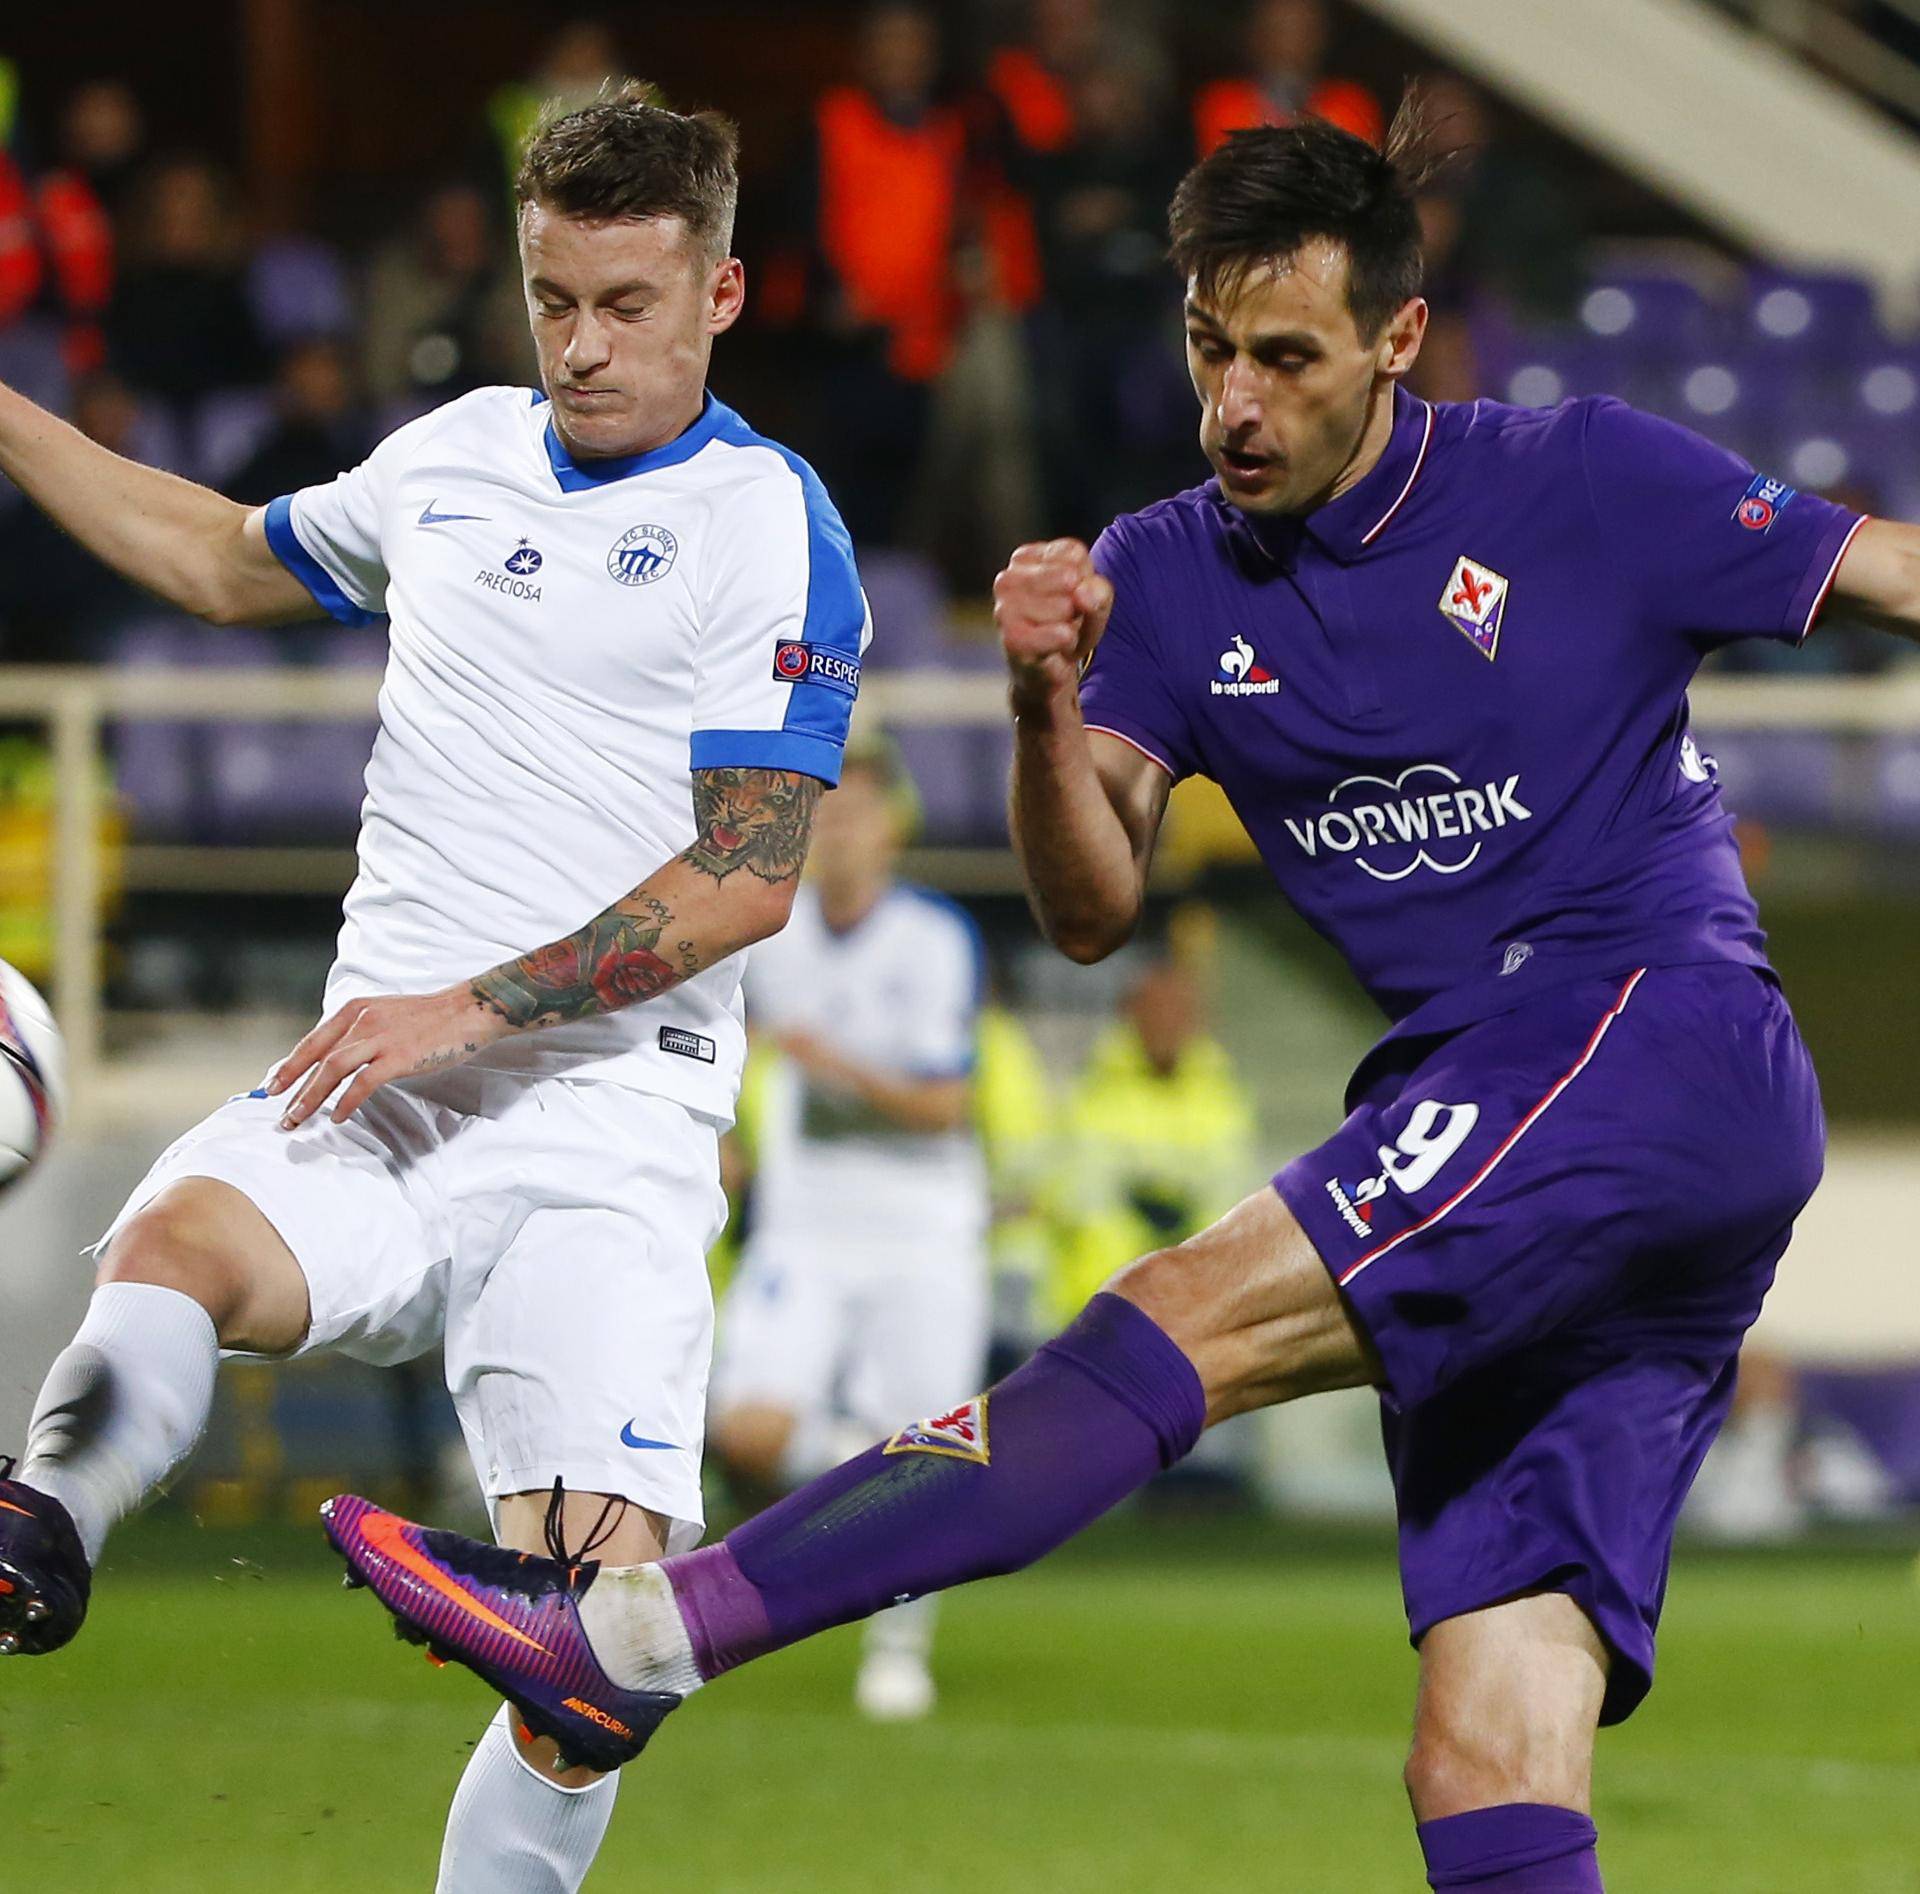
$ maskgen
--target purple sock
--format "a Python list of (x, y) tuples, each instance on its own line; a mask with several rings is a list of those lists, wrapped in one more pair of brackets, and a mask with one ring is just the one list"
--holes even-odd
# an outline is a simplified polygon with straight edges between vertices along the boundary
[(1417, 1830), (1432, 1889), (1470, 1889), (1482, 1894), (1604, 1894), (1596, 1856), (1596, 1828), (1588, 1816), (1554, 1805), (1519, 1803), (1481, 1809), (1420, 1824)]
[(1096, 1295), (1073, 1325), (986, 1395), (898, 1434), (793, 1493), (716, 1544), (664, 1562), (703, 1677), (914, 1596), (1022, 1568), (1060, 1544), (1191, 1449), (1205, 1424), (1205, 1398), (1194, 1366), (1156, 1323), (1121, 1296)]

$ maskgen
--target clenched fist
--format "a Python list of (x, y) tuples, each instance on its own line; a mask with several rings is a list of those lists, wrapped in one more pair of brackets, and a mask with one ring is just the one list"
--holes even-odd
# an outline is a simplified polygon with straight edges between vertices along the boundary
[(1095, 570), (1087, 546), (1071, 538), (1018, 547), (994, 583), (994, 614), (1017, 699), (1039, 700), (1071, 687), (1092, 654), (1106, 626), (1115, 596), (1110, 582)]

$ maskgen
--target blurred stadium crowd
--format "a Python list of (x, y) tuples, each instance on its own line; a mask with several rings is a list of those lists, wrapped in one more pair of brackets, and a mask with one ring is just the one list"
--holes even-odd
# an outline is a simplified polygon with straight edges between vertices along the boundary
[[(1030, 0), (999, 8), (886, 4), (844, 11), (836, 79), (810, 99), (788, 144), (750, 175), (741, 231), (751, 282), (748, 324), (717, 360), (720, 390), (816, 462), (855, 532), (881, 627), (876, 666), (984, 666), (991, 657), (952, 627), (948, 599), (979, 595), (1010, 545), (1046, 533), (1095, 534), (1112, 515), (1189, 484), (1201, 470), (1164, 253), (1165, 204), (1182, 170), (1235, 126), (1315, 112), (1378, 139), (1409, 67), (1382, 29), (1318, 0), (1252, 0), (1214, 20), (1127, 0)], [(440, 166), (392, 189), (382, 216), (268, 218), (252, 185), (207, 154), (151, 138), (141, 77), (94, 76), (55, 93), (0, 65), (0, 374), (110, 446), (256, 502), (334, 474), (398, 423), (472, 386), (532, 378), (511, 233), (510, 180), (525, 134), (548, 101), (577, 102), (640, 63), (645, 32), (583, 18), (554, 29), (525, 73), (500, 79)], [(1920, 352), (1883, 330), (1864, 282), (1754, 268), (1643, 202), (1450, 72), (1420, 77), (1437, 144), (1458, 154), (1425, 199), (1435, 323), (1419, 369), (1422, 393), (1546, 404), (1573, 392), (1612, 391), (1701, 428), (1794, 483), (1901, 516), (1920, 515)], [(378, 638), (333, 629), (211, 635), (160, 613), (9, 494), (0, 494), (0, 662), (377, 663)], [(365, 730), (324, 725), (300, 734), (301, 768), (268, 769), (277, 744), (244, 727), (190, 742), (176, 726), (124, 731), (117, 776), (137, 834), (199, 839), (287, 839), (350, 831)], [(912, 740), (933, 840), (997, 842), (1002, 751), (991, 733), (934, 730)], [(1860, 671), (1893, 661), (1885, 642), (1839, 631), (1799, 654), (1744, 647), (1735, 662)], [(1827, 795), (1817, 757), (1803, 795)]]
[[(1405, 77), (1421, 80), (1437, 146), (1458, 153), (1424, 203), (1436, 324), (1419, 372), (1425, 394), (1549, 403), (1570, 392), (1613, 391), (1703, 428), (1795, 481), (1905, 515), (1920, 507), (1920, 475), (1906, 446), (1920, 409), (1914, 350), (1882, 329), (1864, 282), (1755, 269), (1680, 226), (1629, 251), (1617, 240), (1646, 235), (1645, 211), (1454, 73), (1406, 73), (1379, 29), (1320, 0), (1253, 0), (1202, 24), (1181, 10), (1110, 0), (938, 8), (901, 2), (845, 11), (840, 79), (811, 98), (802, 129), (743, 209), (752, 328), (787, 383), (787, 430), (823, 470), (861, 547), (919, 550), (950, 584), (976, 591), (1011, 543), (1040, 529), (1093, 534), (1115, 513), (1191, 481), (1198, 464), (1164, 254), (1165, 204), (1182, 170), (1236, 127), (1313, 112), (1377, 141)], [(463, 145), (344, 241), (323, 215), (303, 229), (258, 214), (248, 184), (205, 152), (154, 143), (139, 77), (94, 77), (48, 97), (26, 72), (0, 67), (0, 373), (113, 445), (255, 501), (331, 474), (399, 422), (477, 384), (531, 378), (511, 236), (509, 181), (525, 134), (547, 101), (578, 102), (642, 62), (643, 33), (583, 19), (554, 30), (531, 69), (492, 88)], [(90, 658), (131, 605), (107, 577), (6, 507), (7, 588), (0, 651), (14, 661)]]

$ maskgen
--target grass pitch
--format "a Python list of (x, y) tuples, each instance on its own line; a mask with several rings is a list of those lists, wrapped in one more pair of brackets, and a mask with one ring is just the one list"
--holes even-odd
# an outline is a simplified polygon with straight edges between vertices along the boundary
[[(1281, 1526), (1120, 1521), (1029, 1574), (955, 1595), (942, 1625), (940, 1714), (908, 1730), (865, 1727), (847, 1707), (855, 1645), (843, 1632), (728, 1678), (675, 1717), (630, 1779), (590, 1889), (677, 1887), (698, 1894), (1180, 1894), (1193, 1890), (1381, 1894), (1424, 1887), (1398, 1779), (1414, 1673), (1387, 1548), (1304, 1540)], [(364, 1596), (343, 1594), (314, 1534), (213, 1535), (161, 1519), (124, 1537), (100, 1583), (90, 1629), (61, 1659), (0, 1664), (0, 1885), (148, 1894), (382, 1894), (431, 1888), (445, 1805), (490, 1704), (464, 1672), (430, 1672)], [(1905, 1552), (1842, 1549), (1759, 1558), (1684, 1553), (1676, 1574), (1655, 1695), (1629, 1725), (1602, 1738), (1598, 1817), (1609, 1888), (1629, 1894), (1920, 1894), (1920, 1596)]]

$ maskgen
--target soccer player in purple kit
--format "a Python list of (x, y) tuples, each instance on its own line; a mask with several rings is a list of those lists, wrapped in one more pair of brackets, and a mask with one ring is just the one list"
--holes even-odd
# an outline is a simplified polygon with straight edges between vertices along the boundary
[(1422, 342), (1415, 116), (1405, 113), (1383, 152), (1316, 122), (1238, 134), (1184, 180), (1170, 218), (1211, 482), (1114, 523), (1091, 551), (1069, 540), (1020, 549), (995, 587), (1017, 736), (1011, 822), (1037, 917), (1070, 958), (1097, 961), (1131, 934), (1171, 784), (1200, 773), (1223, 785), (1288, 899), (1338, 947), (1393, 1024), (1351, 1080), (1345, 1124), (1207, 1232), (1121, 1271), (1071, 1328), (985, 1396), (903, 1430), (710, 1547), (645, 1568), (521, 1564), (450, 1535), (403, 1528), (431, 1587), (367, 1542), (365, 1501), (332, 1502), (329, 1534), (408, 1630), (470, 1665), (573, 1751), (624, 1760), (688, 1692), (742, 1662), (893, 1602), (1030, 1563), (1187, 1452), (1206, 1424), (1328, 1388), (1375, 1385), (1398, 1502), (1403, 1590), (1421, 1673), (1407, 1783), (1433, 1887), (1580, 1894), (1601, 1887), (1589, 1796), (1596, 1727), (1627, 1717), (1649, 1689), (1675, 1516), (1729, 1402), (1738, 1349), (1821, 1169), (1824, 1128), (1814, 1075), (1764, 951), (1712, 766), (1688, 733), (1686, 688), (1703, 655), (1736, 636), (1805, 637), (1829, 596), (1920, 636), (1920, 533), (1795, 493), (1686, 431), (1602, 398), (1542, 411), (1422, 402), (1402, 387)]

